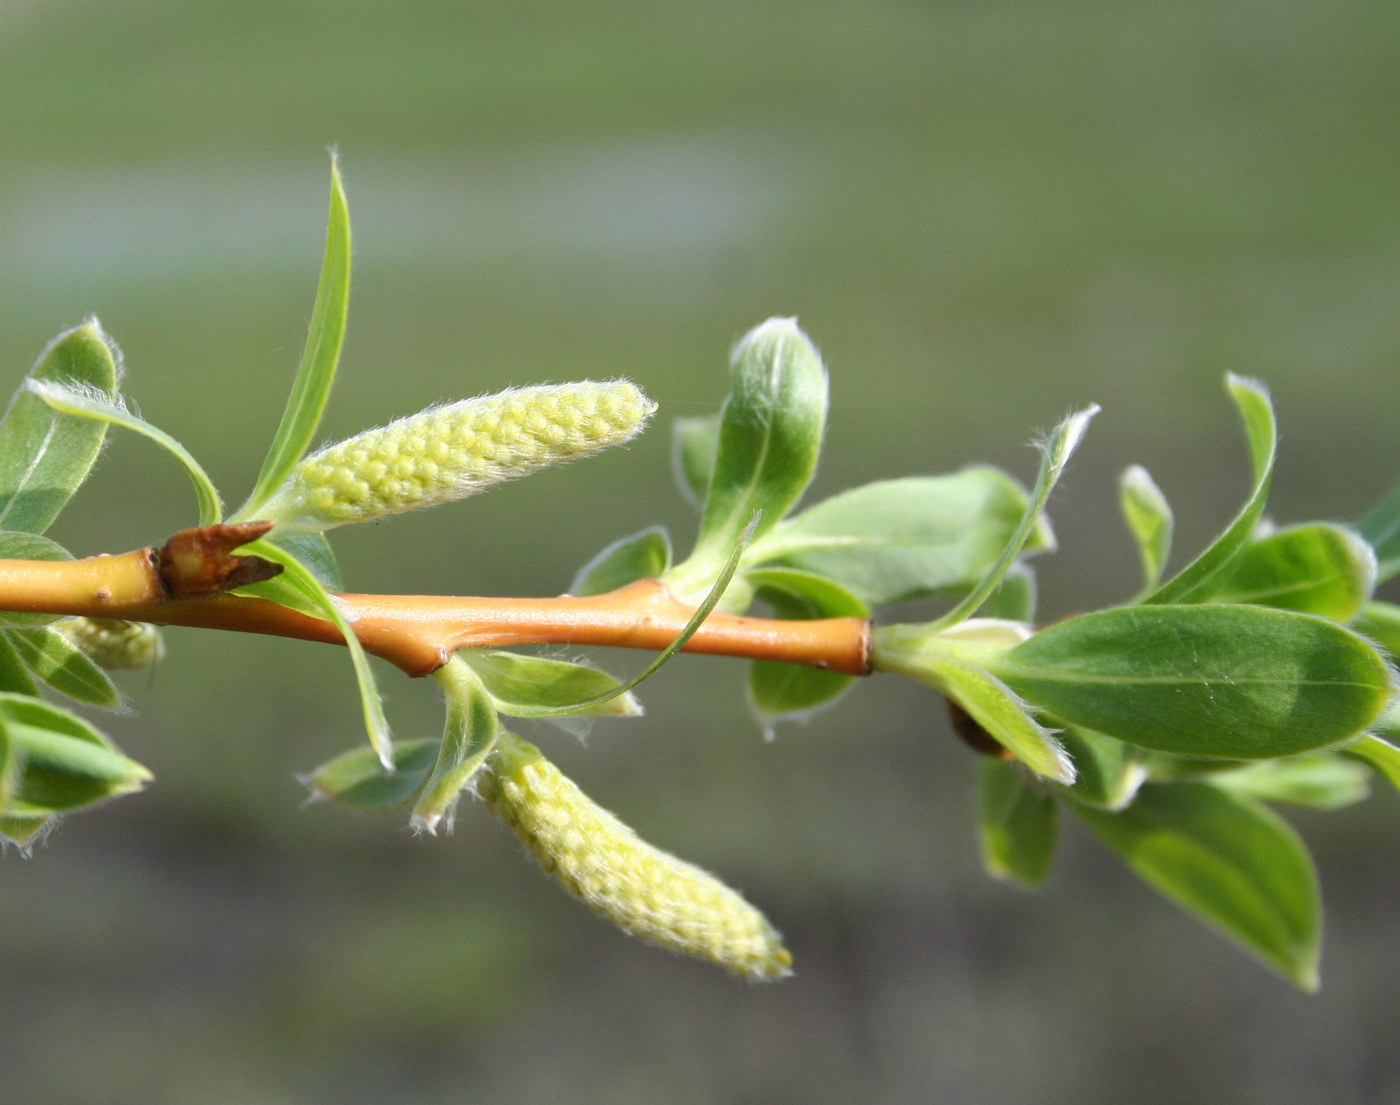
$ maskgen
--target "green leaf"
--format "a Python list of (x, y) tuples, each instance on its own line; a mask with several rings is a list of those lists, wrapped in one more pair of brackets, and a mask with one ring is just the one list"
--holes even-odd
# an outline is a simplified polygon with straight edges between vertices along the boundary
[(590, 560), (576, 575), (569, 588), (568, 594), (583, 596), (607, 593), (640, 579), (658, 578), (671, 566), (672, 552), (668, 531), (663, 526), (652, 526), (637, 533), (620, 539), (608, 545)]
[(89, 705), (115, 710), (122, 707), (121, 697), (111, 680), (103, 670), (64, 635), (51, 628), (10, 630), (4, 635), (28, 668), (46, 684), (71, 698)]
[(647, 679), (668, 662), (694, 634), (720, 601), (734, 576), (757, 519), (739, 538), (705, 598), (677, 637), (653, 659), (651, 663), (632, 679), (592, 698), (567, 706), (541, 706), (529, 707), (517, 703), (514, 716), (534, 718), (552, 718), (573, 715), (587, 715), (611, 700), (622, 696)]
[(1381, 646), (1393, 658), (1400, 657), (1400, 606), (1380, 601), (1372, 601), (1365, 604), (1353, 623), (1353, 628), (1364, 636)]
[(1370, 774), (1364, 766), (1332, 753), (1314, 753), (1301, 756), (1259, 762), (1212, 776), (1210, 783), (1231, 793), (1271, 802), (1284, 802), (1326, 810), (1342, 808), (1360, 801), (1368, 797)]
[(435, 833), (444, 819), (450, 832), (453, 812), (460, 795), (493, 750), (500, 735), (499, 719), (490, 695), (470, 666), (456, 657), (433, 674), (447, 695), (447, 714), (444, 735), (433, 771), (414, 807), (411, 822), (415, 829)]
[(1376, 771), (1388, 779), (1400, 791), (1400, 748), (1374, 735), (1367, 735), (1345, 747), (1344, 752), (1367, 763)]
[(1357, 531), (1373, 546), (1378, 562), (1378, 580), (1385, 581), (1400, 573), (1400, 482), (1397, 482), (1377, 505), (1357, 523)]
[(1212, 596), (1212, 601), (1261, 604), (1325, 616), (1340, 622), (1351, 622), (1370, 597), (1376, 581), (1376, 561), (1370, 545), (1346, 528), (1323, 523), (1315, 523), (1283, 529), (1247, 547), (1220, 578), (1225, 582)]
[[(872, 483), (829, 498), (777, 526), (755, 544), (747, 558), (749, 563), (777, 562), (833, 578), (873, 607), (976, 584), (1002, 556), (1028, 506), (1025, 492), (1012, 478), (992, 467), (974, 467), (949, 476), (906, 478)], [(1041, 519), (1030, 531), (1025, 547), (1032, 550), (1053, 548), (1054, 540), (1047, 524)]]
[[(28, 826), (36, 832), (50, 814), (88, 805), (142, 788), (152, 777), (148, 770), (121, 754), (106, 737), (72, 713), (25, 695), (0, 693), (0, 720), (6, 732), (9, 754), (6, 770), (5, 802), (0, 814), (41, 824)], [(0, 825), (0, 833), (17, 840), (15, 833)]]
[(1227, 794), (1203, 782), (1144, 786), (1132, 806), (1116, 814), (1075, 805), (1075, 812), (1106, 845), (1119, 854), (1134, 871), (1160, 893), (1231, 938), (1306, 991), (1317, 989), (1322, 910), (1315, 869), (1304, 845), (1287, 823), (1257, 802)]
[(570, 708), (577, 707), (583, 716), (638, 716), (642, 710), (633, 695), (623, 694), (586, 709), (578, 706), (617, 689), (621, 682), (605, 672), (580, 664), (495, 650), (461, 649), (454, 657), (471, 668), (491, 698), (496, 709), (507, 716), (536, 716), (528, 710), (538, 706)]
[(49, 730), (109, 749), (114, 747), (105, 735), (80, 717), (62, 708), (33, 697), (21, 694), (0, 693), (0, 717), (9, 722)]
[[(388, 725), (367, 655), (330, 594), (316, 576), (290, 552), (264, 539), (243, 545), (240, 551), (283, 565), (284, 572), (268, 582), (292, 593), (283, 604), (331, 621), (341, 633), (351, 657), (358, 685), (364, 719), (371, 747), (375, 749), (386, 769), (393, 768), (392, 747)], [(257, 593), (267, 595), (262, 589), (267, 584), (259, 584)], [(255, 588), (242, 588), (238, 593), (251, 592)]]
[(1039, 886), (1046, 878), (1052, 865), (1057, 841), (1058, 807), (1043, 785), (1031, 777), (1016, 764), (992, 758), (983, 758), (980, 776), (980, 836), (983, 864), (993, 877), (1015, 881), (1029, 887)]
[(1005, 545), (1000, 557), (973, 588), (952, 610), (929, 625), (929, 630), (936, 631), (954, 627), (974, 614), (996, 587), (1030, 540), (1040, 524), (1045, 505), (1065, 466), (1084, 435), (1090, 421), (1101, 410), (1096, 404), (1071, 415), (1059, 424), (1044, 444), (1042, 462), (1035, 485), (1020, 521)]
[(349, 215), (337, 161), (333, 155), (328, 224), (323, 262), (307, 341), (284, 413), (249, 499), (234, 517), (234, 521), (251, 520), (282, 484), (313, 441), (335, 377), (346, 326), (351, 266), (351, 241)]
[(722, 561), (742, 531), (759, 515), (754, 539), (774, 527), (797, 501), (813, 475), (821, 445), (827, 406), (827, 375), (818, 352), (793, 319), (774, 318), (751, 331), (736, 346), (731, 359), (732, 390), (722, 409), (715, 460), (693, 559)]
[[(0, 427), (0, 529), (40, 533), (48, 527), (87, 476), (100, 451), (106, 426), (58, 413), (23, 388), (16, 395)], [(59, 335), (44, 351), (26, 381), (65, 382), (111, 393), (116, 387), (119, 374), (120, 353), (95, 318)]]
[[(36, 534), (14, 531), (0, 531), (0, 558), (6, 559), (52, 561), (72, 560), (71, 554), (54, 542)], [(48, 624), (57, 619), (58, 615), (18, 612), (0, 612), (0, 628), (26, 628)]]
[(326, 537), (321, 532), (285, 531), (273, 531), (266, 539), (291, 553), (311, 572), (324, 587), (331, 591), (343, 591), (344, 586), (336, 556)]
[(1150, 591), (1158, 585), (1170, 555), (1174, 524), (1170, 505), (1145, 468), (1134, 464), (1124, 471), (1120, 479), (1120, 508), (1127, 526), (1137, 545), (1142, 563), (1145, 590)]
[(199, 526), (217, 525), (222, 520), (222, 509), (217, 490), (202, 468), (185, 447), (165, 432), (125, 410), (117, 399), (93, 392), (81, 391), (62, 384), (30, 378), (26, 385), (28, 389), (55, 410), (70, 416), (118, 425), (148, 438), (169, 452), (181, 463), (194, 486), (199, 506)]
[(1019, 562), (1012, 565), (976, 613), (978, 617), (1029, 623), (1034, 620), (1038, 598), (1038, 591), (1035, 573), (1029, 566)]
[(1131, 803), (1148, 772), (1142, 761), (1143, 754), (1141, 749), (1100, 733), (1071, 726), (1059, 733), (1059, 738), (1073, 762), (1077, 773), (1071, 792), (1076, 801), (1111, 810), (1122, 809)]
[(1212, 605), (1128, 607), (1089, 614), (1052, 625), (1024, 643), (987, 659), (988, 668), (1036, 706), (1068, 722), (1146, 747), (1179, 754), (1255, 759), (1306, 752), (1353, 736), (1372, 723), (1392, 694), (1391, 674), (1383, 658), (1363, 638), (1326, 619), (1263, 607)]
[[(781, 720), (804, 720), (816, 710), (831, 704), (847, 690), (854, 677), (803, 665), (761, 660), (750, 664), (748, 691), (750, 702), (765, 727)], [(756, 588), (757, 597), (773, 606), (775, 618), (805, 620), (837, 617), (869, 617), (869, 610), (859, 598), (830, 579), (812, 573), (785, 568), (767, 568), (746, 573), (746, 581)]]
[(1237, 516), (1220, 536), (1170, 581), (1143, 601), (1156, 604), (1173, 604), (1199, 602), (1210, 598), (1223, 580), (1222, 574), (1250, 541), (1265, 506), (1273, 470), (1277, 438), (1275, 419), (1267, 389), (1260, 383), (1230, 374), (1227, 378), (1227, 386), (1243, 420), (1251, 458), (1253, 481), (1252, 491)]
[(704, 505), (711, 478), (720, 433), (720, 413), (710, 415), (678, 418), (673, 423), (673, 471), (677, 484), (686, 500), (698, 509)]
[(395, 769), (386, 770), (374, 749), (362, 746), (336, 757), (300, 780), (317, 797), (323, 797), (365, 812), (385, 812), (404, 806), (415, 798), (425, 783), (437, 760), (440, 741), (435, 738), (393, 742), (393, 755)]
[(0, 632), (0, 691), (31, 695), (38, 695), (38, 689), (17, 650), (10, 640), (9, 632)]

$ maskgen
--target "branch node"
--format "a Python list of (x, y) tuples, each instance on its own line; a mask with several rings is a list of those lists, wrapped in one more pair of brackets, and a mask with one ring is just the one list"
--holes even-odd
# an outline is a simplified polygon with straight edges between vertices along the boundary
[(232, 551), (265, 535), (274, 525), (269, 520), (232, 524), (223, 524), (178, 531), (156, 554), (160, 581), (165, 593), (171, 598), (188, 598), (212, 595), (269, 579), (281, 573), (282, 566), (256, 556), (235, 556)]

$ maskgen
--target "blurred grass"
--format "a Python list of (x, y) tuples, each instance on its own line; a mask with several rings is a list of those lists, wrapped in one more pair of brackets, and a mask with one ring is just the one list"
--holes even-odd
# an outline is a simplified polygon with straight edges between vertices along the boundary
[[(1392, 4), (1294, 1), (1263, 9), (1238, 3), (371, 3), (0, 0), (0, 352), (15, 378), (54, 332), (95, 310), (128, 353), (129, 389), (149, 418), (182, 437), (236, 502), (252, 479), (294, 368), (315, 288), (329, 143), (343, 155), (357, 246), (350, 332), (326, 434), (345, 434), (435, 401), (540, 380), (627, 374), (663, 403), (659, 424), (633, 447), (441, 511), (395, 519), (336, 541), (353, 588), (548, 595), (611, 538), (662, 520), (684, 547), (694, 521), (670, 485), (666, 418), (716, 408), (728, 344), (768, 314), (798, 314), (832, 366), (832, 423), (814, 497), (866, 480), (990, 460), (1027, 477), (1031, 430), (1092, 399), (1107, 407), (1052, 508), (1063, 548), (1042, 572), (1047, 616), (1117, 600), (1134, 586), (1134, 559), (1114, 514), (1113, 475), (1131, 460), (1148, 464), (1178, 509), (1181, 557), (1214, 532), (1244, 490), (1243, 450), (1219, 381), (1228, 369), (1272, 383), (1284, 434), (1272, 508), (1280, 520), (1355, 517), (1399, 468), (1400, 236), (1400, 18)], [(1399, 1088), (1393, 795), (1302, 828), (1317, 845), (1331, 917), (1321, 998), (1302, 999), (1138, 887), (1073, 830), (1049, 890), (1031, 898), (989, 883), (976, 867), (968, 756), (952, 743), (934, 697), (877, 681), (768, 747), (744, 713), (740, 665), (684, 658), (646, 687), (647, 719), (596, 731), (586, 749), (540, 732), (566, 770), (644, 834), (740, 885), (788, 934), (799, 976), (777, 988), (750, 988), (626, 941), (556, 891), (479, 808), (464, 809), (455, 838), (414, 841), (397, 821), (301, 804), (294, 776), (359, 738), (349, 670), (335, 650), (175, 631), (165, 666), (128, 684), (139, 714), (110, 728), (159, 778), (154, 790), (67, 823), (33, 860), (0, 863), (0, 1087), (30, 1102), (686, 1101), (1394, 1101)], [(54, 535), (80, 553), (135, 547), (193, 521), (183, 476), (144, 442), (121, 438)], [(387, 674), (390, 716), (403, 737), (437, 730), (436, 693)]]

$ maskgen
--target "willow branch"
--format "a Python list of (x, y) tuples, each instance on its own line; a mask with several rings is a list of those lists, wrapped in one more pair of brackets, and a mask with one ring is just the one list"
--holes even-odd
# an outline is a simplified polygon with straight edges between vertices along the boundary
[[(69, 561), (0, 560), (0, 610), (97, 617), (262, 634), (344, 645), (334, 624), (263, 599), (233, 595), (228, 591), (274, 575), (281, 569), (260, 558), (234, 556), (232, 550), (267, 531), (267, 522), (182, 531), (163, 547)], [(594, 645), (661, 650), (678, 636), (694, 612), (658, 581), (645, 579), (606, 594), (586, 597), (518, 598), (336, 594), (335, 599), (364, 648), (415, 677), (438, 669), (457, 648), (539, 644)], [(851, 617), (801, 621), (712, 614), (684, 646), (684, 651), (797, 663), (848, 674), (869, 674), (870, 627), (867, 619)]]

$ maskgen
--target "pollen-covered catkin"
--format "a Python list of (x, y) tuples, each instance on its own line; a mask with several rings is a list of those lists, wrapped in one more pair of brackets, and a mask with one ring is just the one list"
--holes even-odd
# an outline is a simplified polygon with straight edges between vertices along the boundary
[(790, 973), (791, 958), (780, 937), (760, 912), (712, 875), (646, 843), (611, 814), (597, 806), (534, 747), (510, 734), (505, 733), (475, 786), (490, 810), (512, 827), (546, 871), (554, 875), (568, 891), (631, 934), (672, 951), (709, 960), (736, 974), (756, 981), (777, 979)]
[(626, 442), (639, 433), (657, 406), (628, 381), (586, 382), (526, 387), (429, 409), (332, 445), (302, 460), (259, 515), (301, 529), (322, 529), (458, 499), (494, 484)]
[(137, 670), (147, 668), (160, 661), (164, 655), (164, 645), (159, 629), (152, 624), (115, 619), (76, 617), (59, 623), (54, 628), (98, 665), (106, 670)]

